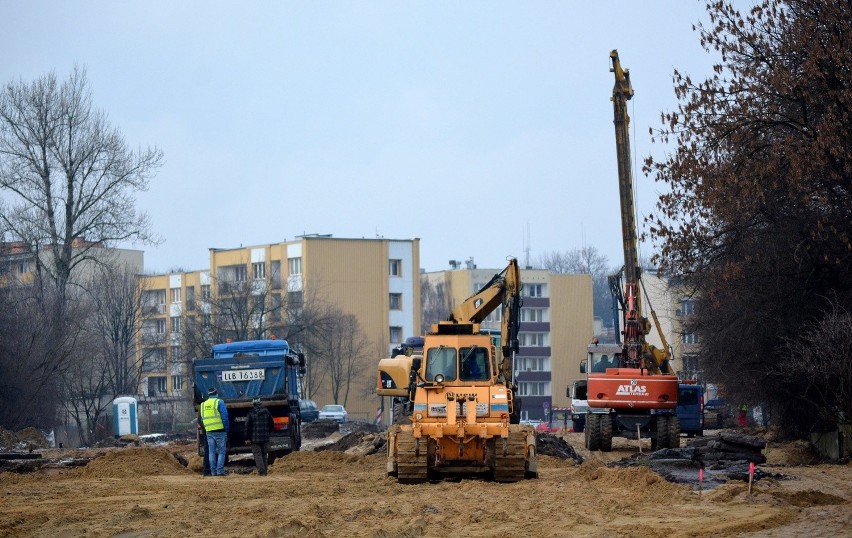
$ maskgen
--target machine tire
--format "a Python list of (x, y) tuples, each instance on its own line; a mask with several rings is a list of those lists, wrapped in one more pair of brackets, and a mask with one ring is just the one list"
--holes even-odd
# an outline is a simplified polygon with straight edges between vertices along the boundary
[(655, 450), (670, 448), (669, 433), (668, 429), (669, 417), (665, 415), (661, 415), (657, 417), (656, 430), (652, 439), (652, 449)]
[(613, 430), (613, 420), (611, 415), (600, 415), (600, 450), (603, 452), (612, 452)]
[(595, 451), (601, 449), (601, 440), (600, 419), (601, 415), (592, 413), (588, 413), (586, 421), (586, 448), (591, 451)]
[(407, 400), (405, 401), (397, 401), (395, 400), (392, 405), (392, 424), (409, 424), (410, 422), (409, 418), (411, 414), (410, 406)]
[(668, 421), (668, 425), (667, 432), (668, 438), (669, 448), (680, 448), (680, 427), (679, 418), (676, 416), (670, 416)]

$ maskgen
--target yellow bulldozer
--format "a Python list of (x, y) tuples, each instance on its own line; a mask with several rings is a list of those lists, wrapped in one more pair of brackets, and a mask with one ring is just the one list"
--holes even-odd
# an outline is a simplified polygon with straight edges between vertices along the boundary
[[(513, 358), (517, 351), (521, 301), (520, 273), (516, 259), (510, 258), (508, 266), (494, 277), (479, 291), (453, 310), (447, 320), (434, 324), (418, 345), (405, 348), (405, 352), (379, 361), (377, 393), (395, 398), (395, 424), (388, 429), (387, 472), (401, 483), (420, 483), (450, 476), (483, 476), (499, 482), (511, 482), (537, 477), (535, 432), (531, 426), (519, 424), (521, 403), (513, 377)], [(481, 328), (480, 324), (498, 305), (503, 308), (500, 333)]]

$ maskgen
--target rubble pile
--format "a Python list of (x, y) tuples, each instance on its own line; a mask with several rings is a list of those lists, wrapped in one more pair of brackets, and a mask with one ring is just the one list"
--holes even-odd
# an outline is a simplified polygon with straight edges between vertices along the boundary
[(766, 447), (766, 442), (763, 438), (730, 432), (723, 432), (715, 436), (693, 440), (687, 443), (687, 448), (695, 448), (693, 459), (703, 462), (706, 466), (711, 466), (717, 463), (724, 466), (724, 462), (741, 461), (758, 464), (765, 463), (766, 458), (763, 452)]
[(571, 445), (567, 443), (564, 439), (548, 433), (538, 433), (536, 436), (536, 445), (537, 453), (541, 455), (546, 455), (556, 457), (565, 460), (570, 459), (578, 464), (582, 464), (584, 460), (580, 455), (578, 455)]
[[(731, 432), (723, 432), (713, 436), (689, 441), (686, 447), (674, 449), (663, 449), (646, 456), (638, 455), (608, 464), (619, 467), (648, 466), (669, 481), (681, 483), (697, 483), (697, 469), (705, 469), (704, 483), (705, 487), (713, 487), (729, 480), (748, 480), (750, 463), (759, 464), (767, 462), (763, 452), (767, 442), (762, 438)], [(787, 479), (785, 475), (756, 469), (753, 476), (755, 481), (764, 478)]]

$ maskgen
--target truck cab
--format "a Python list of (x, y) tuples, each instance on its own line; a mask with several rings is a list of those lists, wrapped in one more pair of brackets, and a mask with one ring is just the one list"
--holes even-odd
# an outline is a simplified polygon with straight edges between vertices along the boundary
[(676, 409), (676, 413), (680, 421), (681, 432), (686, 433), (688, 437), (703, 436), (704, 424), (704, 388), (700, 385), (693, 382), (683, 382), (679, 384), (678, 393), (678, 403)]

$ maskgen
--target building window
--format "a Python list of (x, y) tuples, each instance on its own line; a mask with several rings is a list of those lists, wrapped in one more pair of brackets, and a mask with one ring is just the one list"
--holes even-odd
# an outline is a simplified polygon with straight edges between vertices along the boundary
[(686, 333), (682, 335), (682, 343), (687, 344), (698, 344), (699, 340), (697, 334), (693, 333)]
[(211, 300), (211, 287), (208, 283), (208, 285), (202, 285), (201, 288), (201, 296), (202, 300), (207, 301)]
[(402, 310), (402, 293), (389, 293), (389, 306), (390, 310)]
[(255, 280), (262, 280), (266, 278), (266, 267), (265, 262), (257, 262), (252, 264), (253, 276)]
[(523, 284), (523, 291), (525, 296), (532, 297), (544, 297), (544, 293), (545, 287), (541, 284)]
[(172, 388), (173, 392), (178, 392), (182, 390), (183, 386), (182, 380), (182, 376), (180, 375), (173, 375), (172, 378)]
[(156, 322), (156, 333), (159, 334), (165, 334), (166, 330), (166, 324), (165, 319), (157, 319)]
[(550, 382), (518, 382), (518, 395), (523, 396), (550, 396)]
[(397, 277), (402, 276), (402, 260), (396, 259), (390, 259), (389, 262), (389, 275)]
[(686, 317), (694, 314), (695, 308), (695, 301), (691, 300), (692, 299), (688, 299), (681, 302), (681, 308), (679, 314), (684, 317)]
[(515, 362), (516, 373), (527, 371), (546, 372), (550, 371), (550, 357), (516, 357)]
[(281, 289), (281, 260), (272, 260), (271, 263), (270, 276), (271, 284), (273, 289)]
[(159, 394), (165, 394), (167, 390), (166, 381), (166, 377), (154, 376), (156, 377), (148, 377), (148, 396), (155, 396)]
[(212, 323), (212, 319), (211, 314), (207, 313), (201, 315), (201, 321), (202, 327), (208, 328), (210, 327)]
[(171, 358), (172, 363), (176, 363), (181, 361), (181, 346), (177, 345), (175, 346), (171, 346), (170, 350)]
[(170, 292), (171, 302), (174, 303), (181, 303), (181, 288), (170, 288)]
[(290, 275), (297, 275), (302, 274), (302, 257), (296, 257), (294, 258), (288, 258), (288, 267)]
[(545, 312), (546, 309), (542, 308), (521, 308), (521, 322), (545, 322), (546, 319)]
[(521, 333), (519, 336), (519, 345), (527, 347), (545, 347), (549, 346), (547, 337), (549, 333)]
[(245, 265), (239, 265), (234, 267), (234, 276), (235, 274), (234, 282), (247, 282), (247, 269)]
[(401, 343), (403, 339), (402, 334), (402, 327), (395, 326), (391, 326), (389, 334), (391, 344), (396, 344)]
[(171, 320), (171, 332), (174, 333), (179, 333), (181, 330), (181, 317), (177, 316), (175, 316), (170, 318)]
[(166, 362), (165, 351), (163, 348), (151, 348), (146, 351), (143, 357), (142, 368), (143, 372), (160, 372), (164, 370)]

